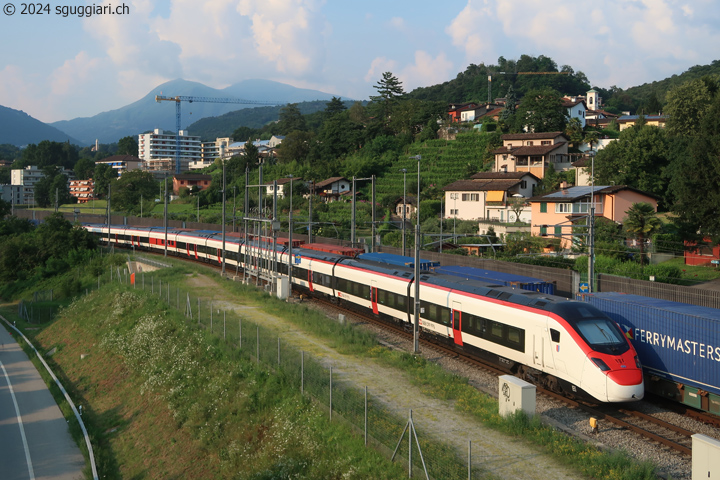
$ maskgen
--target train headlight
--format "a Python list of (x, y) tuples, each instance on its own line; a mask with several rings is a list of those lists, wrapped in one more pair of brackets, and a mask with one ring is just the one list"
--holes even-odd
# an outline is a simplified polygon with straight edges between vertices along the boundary
[(634, 358), (636, 365), (636, 366), (638, 369), (642, 369), (642, 366), (640, 361), (637, 355), (635, 355)]
[(610, 368), (602, 359), (596, 358), (591, 357), (591, 359), (596, 366), (602, 371), (605, 372), (610, 370)]

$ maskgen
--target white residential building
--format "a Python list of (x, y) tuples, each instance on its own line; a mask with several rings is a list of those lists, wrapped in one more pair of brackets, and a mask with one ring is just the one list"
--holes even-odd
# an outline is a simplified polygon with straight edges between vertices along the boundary
[[(41, 169), (36, 166), (28, 166), (22, 169), (15, 169), (11, 170), (11, 181), (13, 201), (14, 204), (30, 204), (34, 203), (34, 187), (37, 182), (45, 176)], [(61, 167), (59, 173), (66, 175), (69, 180), (74, 179), (74, 172)]]
[[(146, 162), (169, 158), (175, 159), (178, 135), (174, 134), (165, 134), (161, 129), (156, 129), (151, 133), (139, 134), (138, 141), (139, 158)], [(201, 160), (201, 142), (199, 136), (189, 136), (186, 131), (181, 130), (179, 138), (180, 142), (180, 156), (184, 163)]]

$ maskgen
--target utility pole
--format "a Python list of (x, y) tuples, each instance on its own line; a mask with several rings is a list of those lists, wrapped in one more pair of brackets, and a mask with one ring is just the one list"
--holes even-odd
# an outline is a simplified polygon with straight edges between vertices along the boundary
[(414, 290), (415, 300), (413, 336), (414, 340), (414, 353), (419, 354), (419, 325), (420, 303), (420, 232), (419, 209), (421, 184), (420, 181), (420, 167), (421, 155), (417, 155), (409, 158), (417, 159), (418, 164), (417, 177), (416, 221), (415, 234), (414, 283), (415, 281)]
[(372, 223), (371, 228), (371, 236), (372, 234), (371, 243), (371, 250), (374, 254), (376, 251), (376, 202), (375, 175), (371, 175), (372, 183), (372, 214), (371, 219)]
[(407, 206), (406, 197), (406, 179), (407, 169), (404, 168), (400, 170), (403, 174), (403, 195), (402, 218), (402, 255), (405, 256), (406, 254), (406, 231), (405, 233), (406, 225), (406, 210)]
[(288, 253), (289, 260), (288, 271), (289, 285), (288, 302), (292, 297), (292, 277), (293, 279), (292, 269), (294, 261), (293, 258), (293, 235), (292, 216), (293, 212), (292, 208), (293, 190), (293, 175), (287, 175), (290, 180), (290, 204), (288, 222), (289, 231), (288, 248)]
[(352, 201), (351, 224), (351, 247), (355, 248), (355, 238), (356, 208), (356, 178), (357, 177), (353, 176), (352, 181)]
[(222, 189), (222, 261), (221, 276), (225, 276), (226, 270), (226, 174), (225, 161), (223, 158), (222, 163), (223, 186)]
[(168, 211), (168, 207), (167, 205), (168, 201), (167, 180), (167, 170), (165, 174), (164, 185), (164, 228), (165, 232), (164, 247), (164, 256), (167, 257), (167, 251), (168, 221), (167, 215)]
[(312, 180), (312, 189), (309, 196), (309, 211), (308, 215), (309, 219), (308, 228), (308, 243), (312, 243), (312, 233), (313, 235), (312, 228), (312, 200), (314, 192), (314, 180)]

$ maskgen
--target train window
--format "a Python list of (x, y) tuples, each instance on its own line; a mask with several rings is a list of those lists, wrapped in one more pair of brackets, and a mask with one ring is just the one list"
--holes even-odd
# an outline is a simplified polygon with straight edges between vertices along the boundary
[(521, 331), (521, 330), (515, 327), (509, 326), (508, 327), (508, 340), (510, 343), (514, 343), (516, 344), (520, 343)]
[(550, 329), (551, 339), (553, 342), (558, 343), (559, 343), (560, 339), (560, 332), (554, 329)]
[(177, 242), (177, 248), (182, 249), (186, 249), (187, 247), (185, 242)]
[[(450, 309), (445, 307), (442, 307), (438, 306), (439, 315), (438, 316), (438, 321), (444, 325), (449, 327), (451, 319)], [(463, 320), (464, 322), (464, 318), (463, 316)]]
[(501, 339), (503, 338), (503, 329), (504, 325), (498, 322), (491, 321), (490, 332), (490, 334), (494, 337)]
[(378, 290), (378, 300), (377, 298), (378, 303), (382, 304), (383, 305), (387, 305), (388, 292), (383, 290)]

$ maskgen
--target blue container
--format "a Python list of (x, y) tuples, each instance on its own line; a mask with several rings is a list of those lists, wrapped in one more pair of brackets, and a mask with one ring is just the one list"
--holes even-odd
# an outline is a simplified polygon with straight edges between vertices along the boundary
[(539, 292), (551, 295), (555, 295), (555, 285), (541, 279), (518, 275), (471, 267), (457, 266), (444, 266), (435, 269), (436, 273), (461, 277), (471, 280), (476, 280), (494, 284), (498, 284), (508, 286), (516, 286), (525, 290)]
[[(592, 304), (618, 323), (634, 345), (647, 374), (687, 386), (681, 394), (687, 397), (680, 400), (693, 405), (702, 391), (720, 395), (720, 310), (716, 309), (615, 292), (580, 295), (580, 299)], [(667, 392), (668, 397), (673, 392)]]
[[(385, 253), (364, 253), (357, 256), (358, 259), (383, 263), (390, 265), (414, 268), (414, 257)], [(440, 263), (420, 259), (420, 271), (429, 271), (432, 267), (436, 267)]]

